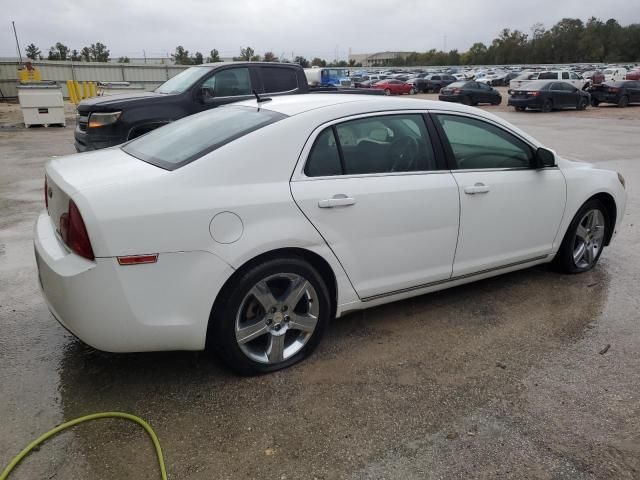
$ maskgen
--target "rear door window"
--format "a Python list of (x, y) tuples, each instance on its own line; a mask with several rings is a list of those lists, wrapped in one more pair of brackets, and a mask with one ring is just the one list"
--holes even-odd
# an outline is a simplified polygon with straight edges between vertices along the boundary
[(298, 87), (298, 78), (295, 70), (290, 68), (274, 67), (265, 66), (260, 69), (262, 74), (264, 90), (265, 93), (269, 93), (286, 92), (294, 90)]

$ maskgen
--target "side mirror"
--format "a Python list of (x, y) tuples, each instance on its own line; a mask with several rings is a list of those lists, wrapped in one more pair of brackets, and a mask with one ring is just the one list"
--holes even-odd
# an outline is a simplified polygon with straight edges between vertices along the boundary
[(550, 150), (543, 147), (540, 147), (536, 150), (534, 159), (535, 163), (535, 167), (538, 168), (553, 167), (557, 165), (555, 156), (554, 152)]

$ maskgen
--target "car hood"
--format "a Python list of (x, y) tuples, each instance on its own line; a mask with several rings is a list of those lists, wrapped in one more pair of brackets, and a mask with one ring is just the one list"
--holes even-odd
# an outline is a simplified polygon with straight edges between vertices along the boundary
[(105, 111), (115, 111), (125, 106), (129, 107), (135, 104), (152, 104), (164, 102), (168, 97), (172, 97), (173, 95), (154, 93), (156, 92), (138, 92), (134, 93), (127, 93), (97, 97), (83, 100), (78, 106), (78, 112), (82, 113), (86, 112)]

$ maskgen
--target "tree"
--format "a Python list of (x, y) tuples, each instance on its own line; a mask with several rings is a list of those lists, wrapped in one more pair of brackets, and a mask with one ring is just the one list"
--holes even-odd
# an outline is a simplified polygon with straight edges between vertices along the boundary
[(297, 63), (298, 64), (302, 67), (305, 68), (309, 68), (309, 62), (305, 57), (301, 56), (296, 56), (293, 61), (293, 63)]
[(269, 62), (278, 62), (278, 59), (273, 52), (269, 51), (265, 52), (265, 53), (262, 61)]
[(89, 48), (90, 47), (83, 47), (80, 54), (83, 61), (90, 62), (91, 60), (91, 52)]
[(255, 53), (254, 49), (248, 46), (249, 47), (243, 48), (241, 47), (240, 53), (240, 57), (235, 57), (239, 60), (247, 61), (251, 61), (252, 57), (254, 57)]
[(189, 55), (189, 51), (184, 49), (181, 45), (175, 48), (175, 53), (171, 55), (172, 58), (175, 64), (180, 65), (189, 65), (192, 63), (191, 59)]
[(40, 49), (37, 47), (32, 43), (27, 46), (25, 50), (26, 52), (26, 56), (32, 60), (38, 60), (42, 58)]
[(202, 53), (198, 52), (197, 51), (191, 59), (191, 63), (195, 65), (199, 65), (203, 63), (203, 57)]
[(82, 57), (80, 53), (75, 49), (73, 50), (72, 50), (70, 59), (73, 61), (81, 61), (82, 59)]
[(58, 41), (54, 46), (50, 47), (48, 55), (48, 60), (67, 60), (68, 55), (69, 51), (69, 48), (63, 44)]
[(122, 56), (118, 58), (117, 63), (130, 63), (130, 61), (129, 57), (126, 56), (122, 57)]
[(218, 50), (216, 49), (214, 49), (210, 51), (210, 54), (207, 60), (209, 62), (219, 62), (221, 61)]
[(325, 67), (327, 66), (327, 62), (324, 60), (318, 57), (316, 57), (312, 60), (311, 64), (312, 66)]
[(92, 52), (92, 57), (94, 61), (99, 62), (108, 62), (110, 53), (106, 46), (98, 41), (96, 44), (92, 44), (90, 48)]

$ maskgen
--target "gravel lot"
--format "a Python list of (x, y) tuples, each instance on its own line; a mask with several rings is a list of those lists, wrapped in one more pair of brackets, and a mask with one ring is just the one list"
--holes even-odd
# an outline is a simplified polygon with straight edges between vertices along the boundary
[[(540, 267), (353, 314), (334, 322), (317, 352), (303, 364), (275, 374), (252, 378), (234, 377), (204, 353), (105, 354), (80, 344), (51, 318), (38, 290), (31, 238), (34, 218), (42, 206), (43, 165), (52, 156), (73, 153), (72, 123), (65, 128), (0, 128), (0, 468), (33, 438), (61, 422), (92, 412), (118, 410), (140, 415), (153, 425), (164, 448), (170, 479), (458, 479), (481, 478), (546, 479), (640, 479), (640, 306), (639, 167), (640, 108), (599, 107), (582, 112), (516, 113), (503, 106), (486, 108), (522, 127), (561, 154), (620, 171), (626, 178), (630, 197), (623, 228), (594, 271), (578, 276), (561, 275)], [(51, 441), (19, 467), (11, 479), (55, 478), (68, 479), (159, 478), (150, 442), (135, 426), (114, 419), (79, 426)], [(0, 122), (17, 122), (8, 107), (0, 104)]]

